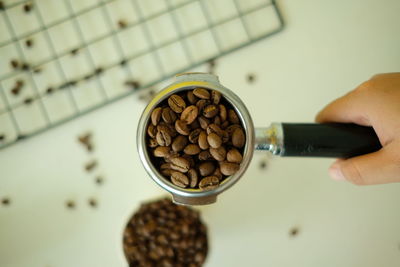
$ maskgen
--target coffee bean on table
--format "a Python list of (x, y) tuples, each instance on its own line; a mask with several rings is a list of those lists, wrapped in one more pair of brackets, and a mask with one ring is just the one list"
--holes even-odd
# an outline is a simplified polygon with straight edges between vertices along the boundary
[(181, 113), (186, 107), (186, 104), (184, 100), (178, 95), (174, 94), (168, 98), (168, 103), (170, 107), (173, 111), (177, 113)]
[(215, 164), (210, 161), (206, 161), (208, 162), (204, 162), (199, 165), (198, 169), (201, 176), (207, 176), (213, 173), (215, 169)]
[(218, 177), (214, 176), (208, 176), (204, 178), (199, 182), (199, 188), (205, 190), (210, 190), (215, 188), (218, 187), (219, 183), (219, 181)]
[(201, 88), (197, 88), (193, 90), (193, 94), (197, 97), (203, 99), (208, 99), (210, 98), (210, 94), (207, 89)]
[(209, 143), (210, 147), (215, 148), (219, 148), (222, 144), (222, 140), (220, 136), (215, 133), (210, 133), (207, 137), (208, 145)]
[(234, 149), (230, 149), (227, 154), (227, 161), (235, 163), (241, 163), (242, 159), (242, 155), (241, 154), (237, 149), (233, 148)]
[(180, 187), (184, 188), (188, 186), (189, 185), (189, 181), (188, 177), (184, 174), (180, 172), (176, 171), (172, 171), (174, 172), (171, 172), (171, 179), (172, 183)]
[(226, 176), (232, 175), (238, 171), (240, 167), (240, 165), (235, 163), (227, 162), (224, 162), (220, 163), (220, 169), (223, 175), (228, 175)]
[[(179, 187), (203, 190), (211, 190), (217, 187), (221, 183), (239, 170), (242, 161), (246, 139), (245, 131), (239, 117), (231, 103), (219, 92), (202, 88), (194, 88), (171, 95), (154, 108), (151, 114), (147, 128), (146, 142), (152, 163), (167, 180)], [(158, 255), (155, 249), (148, 253), (150, 258), (162, 258), (166, 251)], [(180, 244), (171, 242), (171, 246), (177, 246)]]
[(192, 105), (184, 109), (184, 110), (181, 114), (181, 120), (185, 121), (187, 124), (191, 124), (197, 118), (198, 114), (198, 108), (196, 106)]

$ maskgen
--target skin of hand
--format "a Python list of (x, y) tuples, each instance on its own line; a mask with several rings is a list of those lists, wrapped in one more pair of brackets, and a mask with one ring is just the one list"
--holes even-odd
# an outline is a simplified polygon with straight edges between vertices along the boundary
[(339, 159), (330, 166), (329, 173), (334, 180), (346, 180), (358, 185), (367, 185), (400, 182), (400, 73), (387, 73), (373, 76), (371, 79), (361, 84), (357, 88), (327, 105), (316, 117), (316, 121), (320, 123), (329, 122), (334, 122), (353, 123), (366, 126), (372, 126), (376, 133), (382, 145), (382, 149), (376, 152), (347, 159)]

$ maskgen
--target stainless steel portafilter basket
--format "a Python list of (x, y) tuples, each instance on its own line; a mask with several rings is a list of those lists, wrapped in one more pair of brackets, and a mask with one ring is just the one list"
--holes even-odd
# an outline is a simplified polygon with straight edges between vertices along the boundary
[[(221, 85), (217, 76), (206, 73), (184, 73), (176, 76), (175, 81), (158, 93), (146, 107), (140, 119), (137, 132), (137, 145), (140, 158), (147, 172), (154, 181), (171, 194), (175, 203), (187, 205), (202, 205), (216, 202), (217, 196), (235, 184), (244, 174), (252, 158), (254, 150), (265, 150), (279, 156), (327, 157), (339, 157), (346, 158), (375, 151), (381, 148), (380, 142), (372, 128), (350, 124), (331, 123), (327, 124), (301, 123), (273, 123), (267, 128), (255, 128), (247, 108), (237, 95), (227, 88)], [(151, 114), (154, 108), (171, 95), (181, 91), (190, 90), (198, 87), (219, 91), (226, 101), (230, 103), (237, 113), (242, 123), (246, 136), (246, 143), (244, 149), (242, 162), (239, 171), (226, 179), (215, 189), (204, 191), (199, 189), (183, 188), (177, 187), (165, 178), (156, 168), (151, 161), (146, 142), (146, 130), (149, 123)]]

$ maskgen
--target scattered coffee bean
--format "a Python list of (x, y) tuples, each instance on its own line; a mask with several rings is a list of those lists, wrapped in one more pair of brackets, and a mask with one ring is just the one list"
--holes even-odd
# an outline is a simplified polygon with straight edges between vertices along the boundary
[(31, 66), (27, 63), (22, 63), (21, 65), (21, 69), (25, 71), (26, 71), (30, 70)]
[(227, 154), (227, 161), (235, 163), (241, 163), (242, 159), (242, 155), (241, 154), (237, 149), (233, 148), (234, 149), (230, 149)]
[(227, 101), (221, 93), (203, 88), (195, 88), (195, 89), (177, 93), (170, 96), (153, 109), (147, 127), (147, 146), (151, 154), (151, 160), (162, 175), (172, 183), (182, 188), (190, 188), (204, 190), (210, 190), (217, 187), (225, 179), (239, 170), (246, 138), (245, 133), (240, 120), (231, 104)]
[(78, 140), (88, 151), (92, 151), (93, 150), (93, 146), (91, 138), (92, 138), (92, 133), (88, 132), (89, 133), (85, 133), (79, 136), (78, 135)]
[(214, 172), (215, 170), (215, 166), (213, 162), (209, 161), (205, 162), (204, 162), (199, 165), (198, 169), (201, 176), (208, 176)]
[(227, 153), (225, 147), (221, 146), (217, 148), (210, 148), (210, 153), (215, 160), (220, 161), (224, 161), (227, 155)]
[(155, 126), (157, 126), (158, 122), (160, 121), (162, 112), (162, 108), (161, 107), (157, 107), (159, 108), (155, 108), (152, 112), (151, 117), (152, 124)]
[(124, 20), (122, 19), (118, 21), (118, 27), (122, 29), (123, 29), (127, 27), (127, 22)]
[(192, 105), (187, 107), (186, 107), (181, 114), (181, 115), (180, 119), (184, 121), (188, 124), (190, 124), (195, 121), (198, 115), (198, 109), (196, 106)]
[(232, 143), (235, 147), (240, 148), (242, 148), (244, 146), (245, 142), (245, 135), (242, 129), (240, 128), (236, 128), (232, 135)]
[(0, 142), (3, 142), (6, 138), (5, 134), (0, 134)]
[(28, 13), (32, 10), (33, 6), (33, 3), (29, 2), (25, 4), (24, 3), (23, 10), (26, 12), (24, 13)]
[(265, 169), (267, 166), (267, 161), (266, 160), (262, 160), (260, 163), (259, 167), (261, 168), (259, 169)]
[(24, 100), (24, 104), (29, 105), (33, 102), (33, 98), (29, 97)]
[(207, 118), (212, 118), (217, 115), (219, 111), (217, 106), (215, 105), (209, 105), (205, 107), (203, 111), (203, 115)]
[(104, 178), (101, 176), (99, 176), (95, 178), (95, 183), (99, 185), (100, 185), (104, 183)]
[(295, 237), (297, 234), (298, 236), (299, 230), (297, 227), (292, 227), (294, 228), (290, 229), (289, 234), (291, 237)]
[(168, 103), (170, 107), (174, 112), (179, 113), (184, 112), (182, 111), (186, 108), (186, 104), (184, 100), (178, 95), (174, 94), (168, 98)]
[(74, 209), (76, 206), (75, 202), (71, 200), (67, 200), (69, 201), (66, 201), (65, 206), (66, 204), (66, 207), (70, 209)]
[(131, 87), (131, 89), (136, 90), (140, 88), (141, 87), (141, 83), (137, 80), (129, 80), (124, 83), (127, 86)]
[(89, 172), (96, 168), (98, 164), (99, 163), (95, 160), (93, 160), (85, 164), (85, 169), (88, 173)]
[(247, 82), (249, 83), (253, 83), (255, 80), (255, 75), (250, 73), (250, 75), (249, 73), (246, 77)]
[(4, 1), (0, 1), (0, 10), (3, 10), (1, 11), (5, 10), (5, 6), (3, 2)]
[(32, 39), (28, 39), (26, 40), (25, 41), (25, 45), (29, 48), (33, 46), (33, 40)]
[(166, 199), (156, 201), (141, 205), (139, 209), (128, 222), (124, 231), (123, 240), (123, 245), (126, 258), (129, 266), (137, 266), (190, 267), (198, 267), (202, 266), (206, 258), (208, 248), (206, 227), (202, 222), (198, 212), (187, 207), (173, 204), (170, 200)]
[(88, 204), (93, 208), (95, 208), (99, 205), (98, 204), (97, 200), (93, 198), (89, 198), (88, 200)]
[(219, 181), (218, 177), (214, 176), (208, 176), (204, 178), (199, 182), (199, 188), (203, 190), (210, 190), (215, 188), (218, 187), (219, 183)]
[(216, 133), (212, 133), (207, 136), (208, 145), (209, 143), (210, 147), (215, 148), (219, 148), (222, 144), (222, 140), (220, 136), (219, 137)]
[(72, 49), (70, 52), (70, 54), (74, 56), (78, 54), (79, 50), (78, 48), (74, 48), (76, 49)]
[(10, 198), (6, 197), (2, 198), (1, 202), (3, 206), (9, 206), (11, 202)]
[(184, 152), (185, 153), (188, 155), (196, 155), (200, 153), (201, 151), (200, 147), (196, 144), (190, 144), (185, 147)]
[(154, 149), (154, 156), (157, 157), (167, 157), (170, 153), (170, 147), (162, 146), (160, 146)]
[(240, 167), (240, 165), (235, 163), (226, 162), (222, 162), (221, 164), (220, 162), (220, 169), (222, 174), (228, 176), (232, 175), (238, 171)]
[(207, 89), (201, 88), (196, 88), (193, 90), (193, 94), (197, 97), (201, 99), (208, 99), (210, 98), (210, 94)]
[(10, 62), (11, 67), (14, 69), (18, 69), (19, 67), (19, 61), (15, 59), (12, 59)]
[(189, 185), (189, 181), (188, 177), (184, 174), (180, 172), (176, 171), (173, 171), (171, 174), (171, 179), (172, 183), (180, 187), (184, 188), (188, 186)]

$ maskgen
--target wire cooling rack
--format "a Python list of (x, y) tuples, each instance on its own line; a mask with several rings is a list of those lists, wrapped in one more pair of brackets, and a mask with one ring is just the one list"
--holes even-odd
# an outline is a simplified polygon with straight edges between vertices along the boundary
[(82, 1), (72, 0), (0, 1), (0, 148), (4, 148), (25, 138), (32, 136), (131, 94), (143, 88), (149, 87), (173, 75), (209, 61), (278, 32), (283, 28), (283, 21), (275, 1), (271, 0), (89, 0)]

